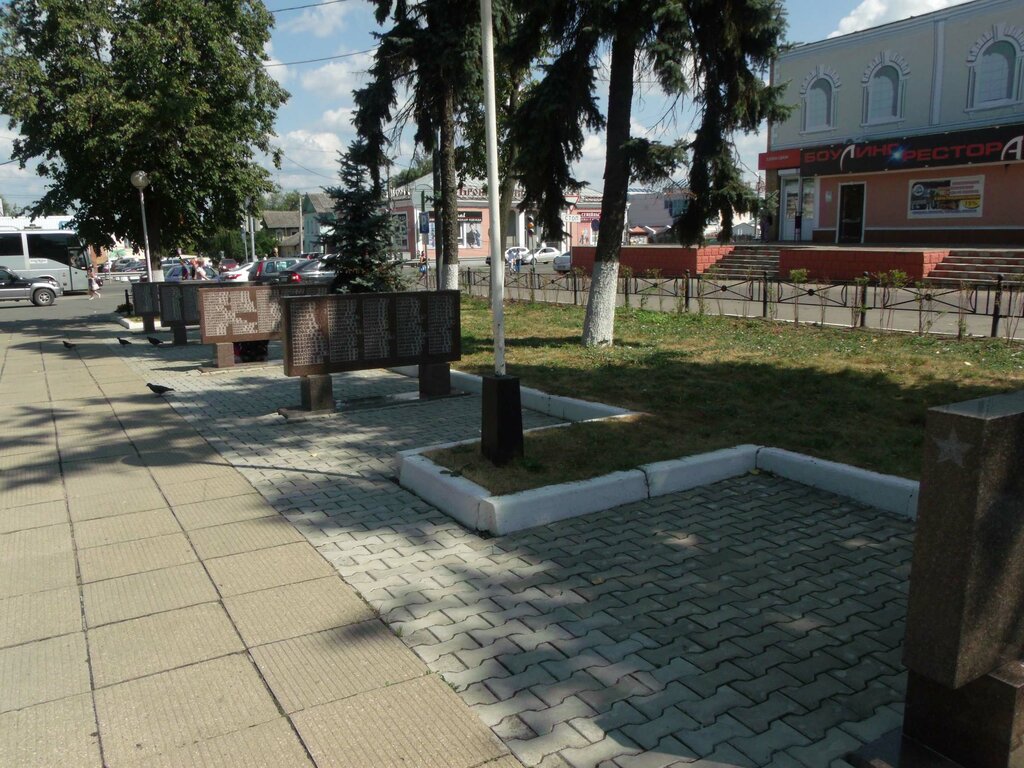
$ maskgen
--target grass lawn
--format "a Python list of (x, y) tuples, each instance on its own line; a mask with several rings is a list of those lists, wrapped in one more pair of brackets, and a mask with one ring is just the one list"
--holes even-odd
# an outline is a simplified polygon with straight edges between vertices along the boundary
[[(616, 345), (607, 349), (584, 349), (580, 344), (583, 308), (513, 302), (506, 307), (507, 370), (525, 385), (549, 392), (622, 406), (647, 414), (627, 422), (584, 424), (527, 435), (524, 460), (497, 471), (479, 456), (478, 446), (431, 454), (434, 460), (499, 494), (589, 477), (646, 463), (748, 443), (778, 447), (908, 478), (918, 478), (926, 410), (930, 407), (1024, 388), (1024, 346), (999, 340), (957, 340), (858, 330), (833, 329), (706, 316), (619, 309), (616, 322)], [(463, 358), (455, 367), (481, 375), (494, 371), (489, 305), (480, 299), (462, 299)]]

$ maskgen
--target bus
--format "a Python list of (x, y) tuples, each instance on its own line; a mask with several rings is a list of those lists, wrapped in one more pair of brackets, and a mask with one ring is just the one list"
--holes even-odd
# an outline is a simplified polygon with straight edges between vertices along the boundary
[(64, 292), (75, 291), (84, 291), (88, 289), (87, 271), (90, 264), (88, 252), (73, 229), (70, 216), (50, 216), (31, 219), (24, 217), (0, 217), (0, 266), (7, 267), (22, 277), (51, 279), (61, 285)]

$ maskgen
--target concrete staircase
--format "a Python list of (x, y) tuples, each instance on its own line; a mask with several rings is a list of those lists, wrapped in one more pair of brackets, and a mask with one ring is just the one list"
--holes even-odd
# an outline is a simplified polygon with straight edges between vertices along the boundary
[(1002, 274), (1005, 281), (1016, 282), (1024, 281), (1024, 250), (958, 250), (951, 250), (949, 256), (940, 263), (936, 267), (929, 275), (928, 281), (942, 284), (979, 283), (996, 283), (997, 275)]
[(734, 279), (738, 280), (761, 279), (766, 271), (770, 279), (778, 276), (779, 258), (779, 251), (782, 246), (765, 244), (737, 245), (731, 253), (714, 264), (713, 275), (717, 278)]

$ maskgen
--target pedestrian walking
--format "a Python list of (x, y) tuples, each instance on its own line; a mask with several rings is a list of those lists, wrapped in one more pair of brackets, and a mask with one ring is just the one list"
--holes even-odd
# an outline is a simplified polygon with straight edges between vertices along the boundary
[(100, 286), (100, 282), (96, 274), (95, 269), (91, 267), (87, 273), (88, 282), (89, 300), (102, 297), (99, 290)]
[(193, 262), (194, 266), (194, 273), (193, 278), (199, 280), (207, 280), (207, 274), (204, 266), (202, 262), (198, 260)]

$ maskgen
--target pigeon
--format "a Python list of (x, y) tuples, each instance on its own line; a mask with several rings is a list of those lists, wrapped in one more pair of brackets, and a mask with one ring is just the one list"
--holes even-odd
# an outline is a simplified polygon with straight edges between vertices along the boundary
[(147, 337), (149, 342), (154, 346), (160, 347), (165, 343), (163, 340), (153, 337)]
[(64, 347), (67, 349), (74, 349), (77, 345), (66, 340), (62, 341)]
[(161, 396), (167, 393), (167, 392), (174, 391), (172, 388), (156, 384), (147, 383), (147, 387), (153, 392), (158, 395)]
[(118, 341), (120, 345), (124, 346), (129, 345), (131, 345), (131, 341), (127, 339), (122, 337), (118, 337)]

